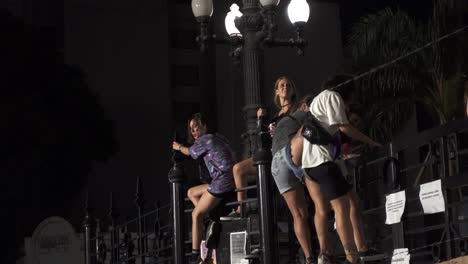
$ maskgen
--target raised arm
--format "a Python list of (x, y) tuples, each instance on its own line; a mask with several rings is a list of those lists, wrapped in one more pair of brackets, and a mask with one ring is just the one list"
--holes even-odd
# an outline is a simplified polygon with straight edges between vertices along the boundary
[(181, 144), (177, 142), (173, 142), (172, 146), (173, 150), (179, 151), (185, 155), (189, 156), (190, 155), (189, 148), (184, 146)]
[(339, 125), (339, 130), (343, 133), (352, 138), (356, 140), (358, 140), (367, 144), (374, 147), (382, 147), (381, 143), (376, 142), (358, 130), (353, 126), (350, 124), (345, 124), (343, 125)]

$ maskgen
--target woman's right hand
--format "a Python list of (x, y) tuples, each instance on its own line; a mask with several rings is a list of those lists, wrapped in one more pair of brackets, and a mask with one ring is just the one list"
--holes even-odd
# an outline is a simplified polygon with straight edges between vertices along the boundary
[(257, 113), (257, 119), (261, 119), (260, 118), (265, 116), (266, 114), (266, 109), (264, 108), (260, 108), (262, 107), (258, 108)]
[(172, 144), (172, 149), (178, 151), (180, 151), (181, 145), (180, 143), (174, 141)]

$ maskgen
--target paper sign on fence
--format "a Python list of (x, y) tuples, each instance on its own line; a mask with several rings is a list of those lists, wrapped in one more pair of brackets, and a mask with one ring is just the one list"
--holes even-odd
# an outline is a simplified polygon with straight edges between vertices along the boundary
[(425, 214), (432, 214), (446, 211), (445, 210), (445, 204), (444, 197), (442, 192), (441, 183), (441, 179), (420, 185), (420, 191), (419, 195), (423, 210)]
[(394, 193), (386, 196), (386, 202), (385, 206), (386, 210), (386, 219), (385, 223), (389, 225), (392, 224), (399, 223), (403, 214), (405, 208), (406, 198), (405, 191), (399, 191), (401, 192)]
[(246, 254), (246, 249), (245, 251), (246, 245), (247, 233), (248, 232), (245, 231), (241, 232), (236, 232), (230, 233), (230, 250), (231, 264), (239, 264), (246, 263), (242, 261), (244, 258)]
[(399, 249), (394, 249), (391, 261), (391, 264), (409, 264), (410, 262), (410, 255), (408, 252), (408, 248), (401, 248)]

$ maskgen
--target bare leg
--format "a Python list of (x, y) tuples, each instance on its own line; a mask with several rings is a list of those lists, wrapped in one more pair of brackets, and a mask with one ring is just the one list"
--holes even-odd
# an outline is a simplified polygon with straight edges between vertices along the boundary
[(195, 207), (196, 207), (202, 195), (207, 191), (208, 185), (209, 184), (201, 184), (203, 185), (198, 185), (190, 188), (187, 193), (187, 195), (190, 200)]
[(349, 206), (349, 198), (348, 194), (347, 194), (340, 197), (330, 201), (331, 204), (335, 212), (335, 216), (337, 228), (337, 231), (346, 254), (346, 259), (351, 263), (356, 263), (358, 260), (357, 250), (354, 241), (353, 232), (351, 222), (349, 218), (350, 213)]
[(203, 220), (208, 212), (210, 212), (214, 207), (220, 203), (221, 199), (213, 196), (207, 190), (201, 197), (198, 202), (192, 213), (192, 249), (200, 250), (201, 237), (202, 239)]
[[(320, 186), (305, 175), (305, 183), (309, 194), (314, 203), (315, 207), (314, 221), (317, 235), (319, 242), (321, 252), (329, 252), (327, 235), (328, 229), (328, 213), (330, 210), (329, 202), (325, 200), (320, 190)], [(297, 166), (301, 166), (302, 153), (303, 147), (303, 138), (300, 133), (302, 129), (299, 129), (295, 136), (291, 140), (291, 152), (293, 163)]]
[(295, 234), (303, 251), (306, 258), (311, 256), (311, 245), (310, 230), (307, 221), (308, 217), (308, 213), (304, 193), (303, 187), (304, 186), (300, 185), (282, 194), (285, 200), (292, 215), (294, 222), (294, 228)]
[(329, 202), (324, 198), (320, 190), (320, 186), (309, 178), (305, 176), (305, 182), (310, 196), (313, 201), (315, 206), (315, 210), (314, 221), (317, 235), (319, 242), (320, 247), (320, 251), (323, 252), (329, 253), (328, 242), (327, 233), (328, 235), (328, 214), (330, 210)]
[(360, 203), (358, 195), (353, 191), (351, 191), (348, 193), (350, 205), (350, 218), (352, 225), (354, 237), (355, 244), (359, 252), (366, 252), (368, 249), (366, 241), (365, 234), (363, 228), (363, 223), (360, 208)]
[[(256, 174), (256, 168), (254, 162), (252, 158), (250, 158), (239, 162), (234, 165), (233, 170), (233, 174), (236, 188), (241, 188), (246, 186), (247, 184), (247, 176), (251, 174)], [(237, 192), (237, 200), (240, 202), (246, 199), (247, 199), (247, 195), (246, 191), (240, 191), (242, 192)], [(240, 213), (240, 206), (239, 206), (236, 211)]]
[[(325, 199), (322, 193), (318, 184), (306, 176), (304, 176), (306, 186), (309, 194), (314, 203), (315, 207), (314, 222), (319, 243), (320, 247), (320, 251), (326, 253), (330, 253), (328, 246), (328, 214), (330, 210), (330, 206), (329, 202)], [(293, 163), (297, 166), (301, 166), (302, 162), (303, 137), (301, 136), (302, 126), (291, 140), (291, 151)]]

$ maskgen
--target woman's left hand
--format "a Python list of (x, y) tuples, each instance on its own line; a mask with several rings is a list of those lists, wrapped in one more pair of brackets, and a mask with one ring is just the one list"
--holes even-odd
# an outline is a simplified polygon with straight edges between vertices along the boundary
[(180, 149), (182, 145), (179, 143), (174, 141), (172, 144), (173, 151), (174, 150), (180, 151)]

